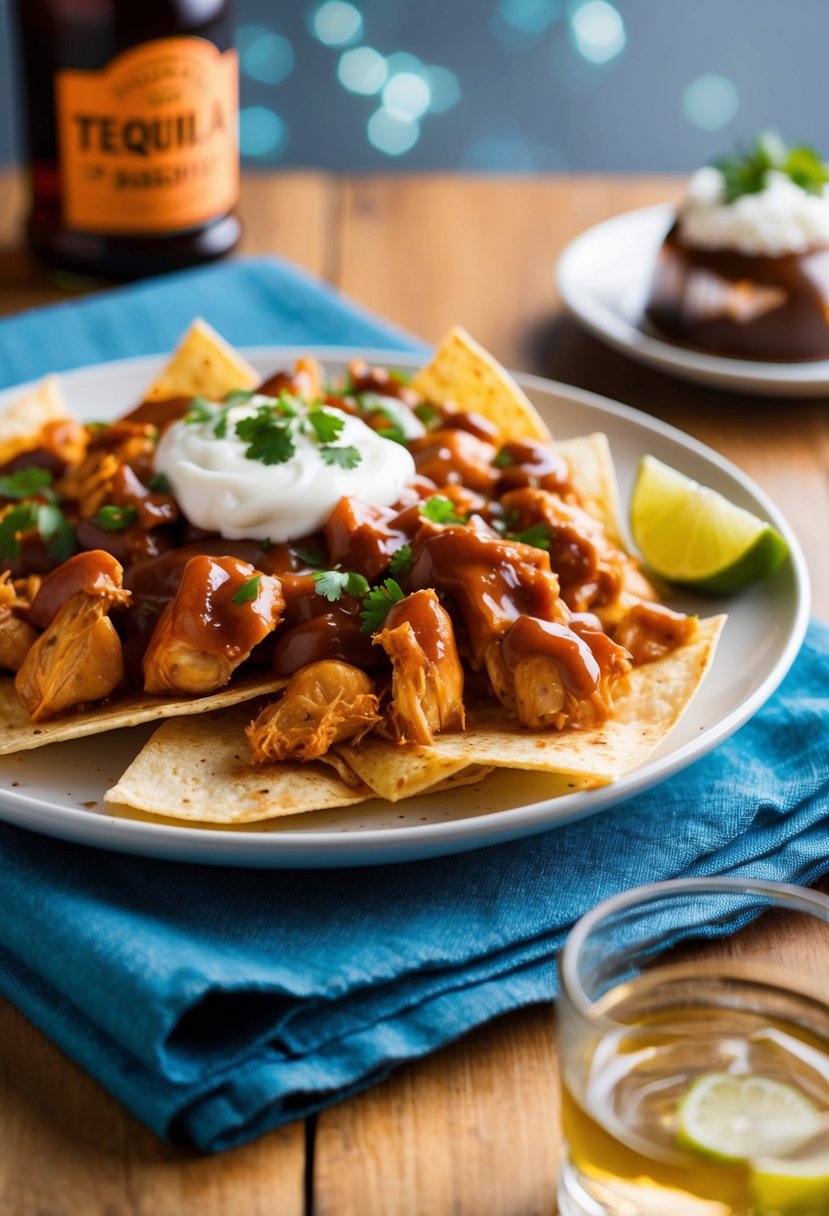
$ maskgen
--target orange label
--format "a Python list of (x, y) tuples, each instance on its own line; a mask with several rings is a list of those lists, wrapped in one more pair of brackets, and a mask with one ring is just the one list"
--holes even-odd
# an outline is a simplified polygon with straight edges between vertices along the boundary
[(162, 233), (195, 226), (233, 209), (238, 197), (239, 158), (237, 136), (238, 108), (238, 71), (235, 51), (220, 52), (212, 43), (197, 37), (177, 37), (146, 42), (120, 54), (100, 71), (60, 70), (56, 78), (56, 105), (65, 222), (69, 228), (105, 234)]

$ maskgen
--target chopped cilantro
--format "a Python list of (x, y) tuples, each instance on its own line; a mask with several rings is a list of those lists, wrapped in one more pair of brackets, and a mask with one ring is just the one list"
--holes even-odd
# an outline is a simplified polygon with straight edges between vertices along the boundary
[(401, 369), (389, 369), (389, 376), (394, 382), (402, 385), (406, 385), (410, 384), (413, 378), (413, 373), (409, 371), (405, 371)]
[(396, 423), (392, 423), (387, 426), (375, 428), (377, 434), (390, 441), (406, 446), (407, 442), (407, 437), (402, 427)]
[(362, 575), (356, 572), (348, 572), (336, 570), (327, 570), (313, 573), (316, 593), (331, 602), (338, 601), (344, 594), (364, 596), (369, 590), (368, 580)]
[(741, 196), (761, 192), (765, 187), (767, 174), (773, 170), (783, 173), (808, 194), (820, 195), (829, 179), (827, 168), (816, 151), (807, 145), (789, 147), (776, 132), (768, 131), (759, 135), (747, 150), (723, 156), (713, 162), (723, 176), (725, 187), (725, 203), (732, 203)]
[(466, 524), (468, 516), (459, 514), (456, 510), (455, 504), (445, 496), (437, 495), (429, 498), (419, 504), (419, 510), (421, 515), (432, 522), (442, 524)]
[(511, 467), (515, 462), (511, 455), (507, 451), (503, 449), (496, 454), (491, 463), (496, 467), (500, 469)]
[(543, 550), (549, 550), (552, 538), (552, 531), (549, 525), (542, 521), (522, 531), (510, 534), (510, 538), (518, 542)]
[(29, 498), (39, 494), (43, 494), (53, 482), (53, 474), (47, 469), (33, 466), (16, 470), (9, 474), (0, 476), (0, 496), (10, 499), (17, 500)]
[(160, 611), (160, 608), (148, 601), (143, 601), (139, 606), (138, 611), (144, 615), (158, 615)]
[(214, 418), (216, 410), (212, 403), (202, 396), (197, 396), (192, 398), (188, 411), (183, 417), (183, 422), (190, 425), (202, 423), (212, 420)]
[(283, 389), (275, 401), (274, 408), (278, 414), (286, 418), (296, 418), (299, 412), (298, 405), (298, 399), (294, 396)]
[(225, 403), (219, 410), (213, 430), (216, 437), (222, 439), (226, 437), (228, 424), (228, 416), (233, 404)]
[(321, 408), (315, 408), (308, 413), (308, 420), (322, 445), (330, 443), (338, 437), (345, 424), (344, 419)]
[(18, 558), (20, 551), (19, 537), (37, 529), (51, 555), (60, 561), (65, 560), (75, 552), (76, 542), (74, 529), (58, 506), (48, 503), (24, 502), (15, 507), (0, 520), (0, 556), (10, 559)]
[(322, 445), (320, 449), (320, 457), (327, 466), (338, 466), (345, 469), (353, 469), (362, 461), (362, 455), (355, 446), (338, 446)]
[(95, 518), (95, 524), (104, 531), (111, 532), (123, 531), (133, 525), (139, 516), (136, 507), (129, 504), (121, 506), (110, 504), (101, 507)]
[(156, 492), (168, 494), (171, 492), (171, 486), (166, 474), (159, 472), (152, 476), (148, 483), (148, 488)]
[(232, 597), (232, 603), (235, 605), (241, 605), (253, 601), (257, 597), (262, 576), (261, 573), (257, 573), (245, 581), (237, 590)]
[(258, 390), (252, 389), (231, 389), (225, 396), (223, 400), (224, 404), (228, 406), (236, 405), (250, 401), (256, 394)]
[(259, 406), (254, 415), (238, 420), (235, 426), (236, 433), (241, 440), (248, 444), (244, 455), (249, 459), (259, 461), (267, 465), (279, 464), (288, 461), (295, 453), (295, 445), (291, 436), (289, 419), (277, 417), (269, 405)]
[(406, 575), (410, 569), (412, 558), (412, 547), (408, 543), (397, 549), (392, 556), (389, 565), (389, 570), (390, 574), (396, 577), (402, 577)]
[(19, 536), (33, 530), (37, 525), (37, 506), (31, 502), (26, 502), (10, 510), (0, 521), (0, 557), (13, 559), (18, 557), (20, 552)]
[(363, 605), (361, 613), (361, 632), (372, 634), (379, 630), (385, 621), (386, 617), (392, 606), (407, 597), (397, 582), (393, 578), (388, 578), (381, 584), (370, 589), (363, 599)]
[(421, 402), (414, 407), (414, 412), (417, 417), (428, 429), (441, 421), (441, 411), (435, 406), (427, 402)]
[(325, 569), (328, 560), (324, 551), (321, 546), (313, 542), (310, 542), (303, 545), (298, 545), (292, 546), (292, 553), (302, 562), (313, 569)]

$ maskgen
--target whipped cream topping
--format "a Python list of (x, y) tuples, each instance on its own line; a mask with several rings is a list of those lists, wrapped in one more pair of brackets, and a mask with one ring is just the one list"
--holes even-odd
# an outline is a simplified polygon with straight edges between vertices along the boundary
[(714, 167), (703, 167), (692, 176), (686, 196), (678, 210), (680, 233), (684, 243), (697, 248), (730, 250), (749, 255), (777, 256), (789, 253), (800, 253), (829, 244), (829, 191), (825, 188), (821, 195), (809, 194), (782, 173), (773, 170), (767, 174), (765, 188), (757, 193), (743, 195), (726, 205), (724, 181), (721, 173)]

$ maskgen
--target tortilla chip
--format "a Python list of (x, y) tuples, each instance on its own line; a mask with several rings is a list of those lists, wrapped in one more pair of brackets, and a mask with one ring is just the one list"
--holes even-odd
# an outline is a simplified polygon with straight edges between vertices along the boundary
[(626, 550), (627, 546), (624, 535), (618, 485), (607, 436), (600, 431), (589, 435), (555, 442), (554, 448), (567, 462), (570, 468), (573, 482), (584, 508), (602, 523), (608, 538), (617, 546)]
[(65, 402), (57, 376), (49, 375), (0, 412), (0, 465), (4, 465), (24, 452), (31, 451), (36, 447), (43, 428), (53, 422), (74, 418)]
[(376, 795), (392, 802), (421, 793), (440, 783), (447, 782), (474, 763), (471, 757), (445, 758), (436, 755), (433, 748), (416, 745), (399, 745), (374, 736), (367, 736), (357, 746), (337, 748), (338, 754), (363, 783), (372, 789)]
[(283, 678), (258, 675), (251, 676), (213, 694), (196, 698), (159, 697), (137, 692), (122, 696), (114, 696), (106, 701), (83, 708), (69, 710), (63, 715), (37, 723), (33, 722), (17, 697), (13, 680), (4, 678), (0, 683), (0, 755), (41, 747), (45, 745), (88, 736), (159, 719), (189, 715), (199, 715), (281, 690), (288, 681)]
[[(597, 728), (531, 731), (520, 728), (501, 706), (493, 702), (467, 709), (466, 730), (438, 735), (432, 748), (422, 750), (432, 753), (435, 772), (445, 760), (489, 765), (493, 767), (566, 774), (579, 780), (581, 788), (606, 784), (641, 766), (674, 726), (691, 701), (712, 661), (725, 616), (700, 621), (696, 637), (661, 659), (634, 669), (628, 691), (616, 701), (614, 716)], [(340, 752), (357, 774), (375, 788), (384, 765), (389, 771), (389, 783), (401, 762), (401, 746), (372, 738), (373, 754), (368, 764), (359, 755), (367, 740), (352, 748), (340, 748)]]
[(548, 427), (523, 391), (506, 371), (461, 326), (455, 326), (446, 335), (431, 360), (412, 380), (412, 387), (427, 399), (436, 403), (453, 402), (463, 410), (479, 412), (498, 426), (504, 440), (527, 438), (550, 442), (552, 437)]
[(143, 396), (145, 401), (201, 395), (214, 400), (221, 400), (230, 390), (255, 388), (261, 381), (261, 377), (228, 343), (201, 318), (196, 318), (176, 348), (170, 361)]
[(249, 763), (250, 752), (243, 730), (252, 717), (249, 707), (239, 706), (206, 716), (176, 719), (165, 723), (152, 737), (114, 787), (105, 793), (106, 802), (123, 804), (166, 817), (222, 823), (243, 823), (363, 802), (372, 795), (366, 787), (350, 788), (326, 765), (282, 762), (255, 766)]

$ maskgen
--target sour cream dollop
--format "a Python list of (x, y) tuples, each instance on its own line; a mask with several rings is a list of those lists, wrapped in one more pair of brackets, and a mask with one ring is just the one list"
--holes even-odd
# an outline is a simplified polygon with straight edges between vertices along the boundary
[(686, 245), (704, 249), (726, 249), (749, 255), (778, 256), (789, 253), (801, 253), (819, 246), (829, 245), (829, 193), (809, 194), (783, 173), (774, 171), (767, 172), (765, 188), (757, 193), (743, 195), (726, 205), (724, 179), (718, 169), (709, 166), (698, 170), (691, 178), (687, 194), (678, 211), (681, 238)]
[(216, 417), (200, 421), (180, 421), (167, 428), (154, 454), (156, 471), (164, 474), (185, 516), (194, 524), (228, 539), (256, 539), (282, 543), (309, 535), (323, 526), (341, 497), (354, 496), (373, 506), (390, 506), (399, 499), (402, 490), (415, 476), (414, 459), (405, 447), (378, 434), (358, 418), (326, 405), (324, 412), (342, 421), (343, 425), (330, 447), (354, 447), (361, 457), (353, 469), (325, 461), (323, 445), (308, 421), (308, 410), (299, 405), (297, 417), (290, 420), (290, 436), (296, 450), (285, 462), (268, 464), (245, 455), (249, 444), (236, 434), (236, 423), (253, 416), (267, 399), (257, 397), (228, 409), (220, 435), (215, 434), (220, 407), (216, 405)]

